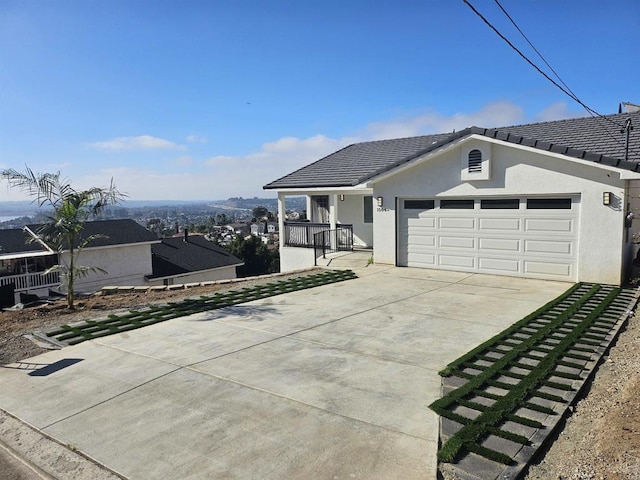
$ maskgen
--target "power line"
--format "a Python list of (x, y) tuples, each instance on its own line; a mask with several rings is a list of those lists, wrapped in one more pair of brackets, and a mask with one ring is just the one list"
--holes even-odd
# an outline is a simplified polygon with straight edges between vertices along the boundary
[(520, 28), (515, 21), (500, 3), (499, 0), (494, 0), (497, 5), (531, 47), (542, 60), (549, 69), (553, 72), (555, 76), (570, 93), (573, 98), (577, 98), (577, 96), (563, 80), (560, 76), (547, 61), (544, 57), (536, 48)]
[(462, 0), (474, 13), (506, 43), (523, 59), (555, 86), (572, 99), (579, 104), (589, 113), (593, 116), (594, 114), (601, 118), (602, 118), (613, 124), (617, 127), (622, 127), (612, 120), (602, 115), (588, 106), (583, 102), (572, 92), (558, 83), (534, 63), (494, 26), (467, 0)]
[[(589, 115), (594, 118), (599, 117), (611, 123), (617, 127), (621, 127), (621, 125), (614, 121), (604, 116), (582, 103), (577, 96), (549, 63), (538, 49), (533, 44), (514, 20), (498, 0), (494, 0), (500, 9), (530, 46), (565, 88), (572, 99), (584, 106)], [(605, 125), (603, 125), (604, 130), (607, 132), (608, 136), (621, 146), (623, 145)], [(624, 132), (624, 128), (621, 132)]]

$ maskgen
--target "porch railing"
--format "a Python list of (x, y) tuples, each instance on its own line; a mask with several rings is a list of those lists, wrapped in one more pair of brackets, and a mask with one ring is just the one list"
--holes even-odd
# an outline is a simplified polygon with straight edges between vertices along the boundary
[[(314, 248), (314, 235), (321, 232), (330, 230), (330, 225), (326, 223), (296, 222), (285, 222), (284, 229), (284, 245), (293, 247)], [(341, 224), (337, 228), (342, 231), (348, 231), (351, 244), (353, 243), (353, 225)]]
[(42, 272), (34, 272), (36, 273), (31, 273), (7, 276), (0, 276), (0, 286), (14, 284), (15, 288), (15, 291), (23, 291), (35, 288), (39, 288), (52, 286), (56, 286), (60, 284), (60, 277), (59, 272), (52, 272), (45, 274)]
[(316, 260), (321, 257), (326, 258), (326, 254), (341, 251), (349, 251), (353, 250), (353, 229), (351, 225), (339, 225), (335, 230), (324, 230), (315, 234), (314, 235), (314, 262), (317, 266)]

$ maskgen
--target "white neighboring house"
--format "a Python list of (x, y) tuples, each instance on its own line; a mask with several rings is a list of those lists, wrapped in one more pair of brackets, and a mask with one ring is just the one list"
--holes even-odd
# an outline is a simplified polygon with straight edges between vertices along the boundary
[[(76, 280), (75, 286), (76, 292), (93, 292), (107, 285), (146, 285), (146, 276), (152, 275), (151, 245), (160, 242), (155, 235), (134, 221), (129, 219), (86, 222), (83, 229), (84, 238), (93, 235), (102, 235), (85, 246), (77, 260), (77, 265), (103, 268), (108, 274), (97, 272)], [(38, 225), (31, 225), (21, 229), (0, 230), (0, 286), (14, 285), (16, 296), (20, 293), (30, 293), (45, 297), (51, 289), (58, 289), (60, 285), (60, 276), (56, 273), (43, 275), (49, 266), (68, 261), (68, 252), (63, 252), (60, 259), (56, 253), (37, 240)], [(29, 238), (36, 238), (36, 241), (28, 242)]]
[(602, 117), (590, 117), (490, 129), (471, 127), (458, 132), (353, 144), (264, 186), (278, 193), (278, 212), (286, 212), (286, 196), (306, 195), (310, 222), (290, 222), (280, 218), (280, 255), (282, 272), (313, 265), (316, 257), (313, 246), (323, 243), (318, 233), (332, 231), (323, 241), (329, 249), (351, 248), (351, 244), (372, 249), (374, 262), (383, 264), (558, 280), (619, 284), (627, 278), (635, 251), (632, 240), (640, 222), (631, 219), (640, 206), (640, 112), (630, 112)]

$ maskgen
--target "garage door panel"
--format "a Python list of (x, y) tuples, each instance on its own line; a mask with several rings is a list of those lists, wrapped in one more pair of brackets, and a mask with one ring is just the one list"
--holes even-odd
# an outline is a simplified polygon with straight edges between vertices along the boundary
[(444, 229), (466, 229), (475, 230), (475, 218), (459, 217), (440, 217), (438, 224), (439, 228)]
[(524, 261), (524, 273), (529, 274), (548, 275), (552, 275), (560, 277), (569, 277), (571, 274), (571, 265), (566, 263), (545, 262), (537, 261)]
[(521, 219), (517, 218), (479, 218), (479, 231), (493, 231), (497, 230), (504, 231), (504, 230), (511, 231), (519, 231), (521, 227)]
[(428, 235), (433, 235), (436, 231), (436, 229), (432, 228), (427, 228), (415, 226), (408, 228), (407, 233), (408, 235), (413, 237), (417, 236)]
[(451, 248), (474, 249), (475, 247), (475, 238), (473, 237), (446, 236), (441, 236), (439, 239), (439, 246), (442, 248)]
[(572, 219), (561, 219), (539, 218), (529, 218), (525, 220), (525, 230), (528, 232), (540, 232), (555, 233), (559, 232), (564, 233), (573, 233), (573, 225), (574, 223)]
[(433, 217), (428, 217), (422, 218), (416, 217), (418, 218), (407, 218), (407, 225), (411, 228), (436, 228), (436, 219)]
[(501, 238), (502, 239), (492, 238), (479, 238), (479, 251), (497, 251), (513, 253), (519, 251), (521, 242), (520, 239), (515, 238), (511, 239), (507, 239)]
[(432, 235), (416, 235), (411, 237), (412, 239), (410, 245), (435, 247), (436, 245), (436, 236)]
[(528, 253), (538, 253), (561, 254), (572, 255), (572, 241), (568, 240), (564, 241), (542, 240), (525, 240), (525, 251)]
[(436, 254), (425, 254), (417, 253), (410, 256), (410, 261), (408, 262), (408, 266), (427, 266), (432, 267), (436, 266)]
[(479, 268), (482, 270), (488, 270), (513, 274), (517, 274), (520, 270), (520, 261), (511, 259), (505, 259), (487, 258), (479, 257)]
[(451, 267), (462, 267), (471, 269), (475, 268), (476, 262), (475, 257), (471, 256), (449, 255), (438, 255), (438, 264), (442, 266)]

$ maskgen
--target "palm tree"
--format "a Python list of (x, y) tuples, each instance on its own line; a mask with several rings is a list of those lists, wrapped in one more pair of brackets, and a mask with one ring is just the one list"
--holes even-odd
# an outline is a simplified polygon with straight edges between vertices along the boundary
[[(101, 268), (81, 266), (76, 263), (84, 247), (97, 238), (105, 236), (97, 235), (83, 236), (82, 233), (85, 222), (99, 214), (106, 206), (118, 203), (126, 196), (118, 191), (112, 180), (108, 188), (93, 187), (87, 190), (75, 190), (68, 181), (60, 178), (60, 173), (35, 173), (26, 166), (24, 173), (10, 168), (0, 171), (0, 178), (8, 181), (10, 186), (20, 188), (28, 193), (40, 207), (53, 207), (53, 213), (47, 216), (49, 221), (40, 226), (36, 232), (38, 238), (30, 241), (41, 241), (58, 254), (58, 264), (48, 269), (46, 273), (57, 271), (62, 273), (63, 283), (67, 290), (66, 296), (68, 308), (74, 309), (75, 292), (74, 287), (76, 279), (84, 277), (93, 272), (108, 273)], [(66, 256), (62, 255), (66, 251)]]

